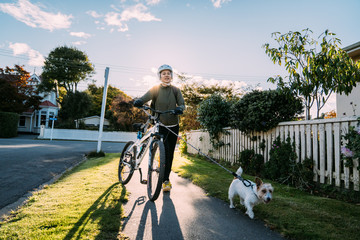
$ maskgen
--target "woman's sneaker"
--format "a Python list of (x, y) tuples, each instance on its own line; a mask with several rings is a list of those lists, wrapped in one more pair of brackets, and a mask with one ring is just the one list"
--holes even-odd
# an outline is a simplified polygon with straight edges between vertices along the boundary
[(162, 189), (163, 187), (163, 192), (169, 192), (171, 190), (172, 186), (170, 182), (171, 181), (165, 181), (163, 184)]

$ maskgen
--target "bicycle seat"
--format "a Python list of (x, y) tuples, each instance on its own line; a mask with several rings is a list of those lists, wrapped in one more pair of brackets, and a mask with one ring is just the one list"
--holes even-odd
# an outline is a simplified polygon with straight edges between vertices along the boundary
[(144, 124), (140, 123), (135, 123), (131, 126), (133, 126), (134, 130), (143, 132), (144, 130)]

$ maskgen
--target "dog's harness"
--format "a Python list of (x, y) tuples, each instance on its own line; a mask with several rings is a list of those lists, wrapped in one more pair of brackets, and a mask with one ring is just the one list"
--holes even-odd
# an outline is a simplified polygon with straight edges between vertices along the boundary
[(174, 132), (169, 128), (160, 122), (160, 125), (166, 128), (171, 132), (182, 140), (196, 150), (201, 155), (205, 157), (222, 168), (226, 171), (231, 174), (236, 178), (243, 182), (244, 186), (247, 187), (251, 187), (254, 194), (258, 197), (256, 193), (254, 191), (252, 187), (253, 186), (255, 186), (248, 180), (243, 178), (235, 173), (236, 172), (231, 171), (223, 166), (213, 159), (200, 151), (201, 150), (197, 148), (192, 145), (186, 141), (185, 141), (183, 137), (180, 136)]

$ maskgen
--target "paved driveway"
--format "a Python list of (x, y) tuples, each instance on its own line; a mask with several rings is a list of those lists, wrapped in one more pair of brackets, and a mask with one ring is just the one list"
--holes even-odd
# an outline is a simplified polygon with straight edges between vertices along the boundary
[[(34, 135), (20, 135), (19, 137), (7, 139), (0, 139), (0, 209), (16, 201), (25, 194), (35, 189), (41, 185), (49, 181), (59, 174), (83, 160), (84, 154), (93, 151), (97, 150), (97, 142), (73, 141), (58, 141), (40, 140), (34, 139)], [(102, 142), (102, 150), (105, 152), (120, 152), (125, 143), (118, 143)]]

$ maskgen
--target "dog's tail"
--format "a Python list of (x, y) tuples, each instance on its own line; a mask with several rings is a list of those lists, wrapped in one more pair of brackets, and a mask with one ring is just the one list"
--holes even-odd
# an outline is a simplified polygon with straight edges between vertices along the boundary
[(243, 171), (243, 170), (240, 166), (236, 172), (237, 175), (240, 176), (242, 175)]

